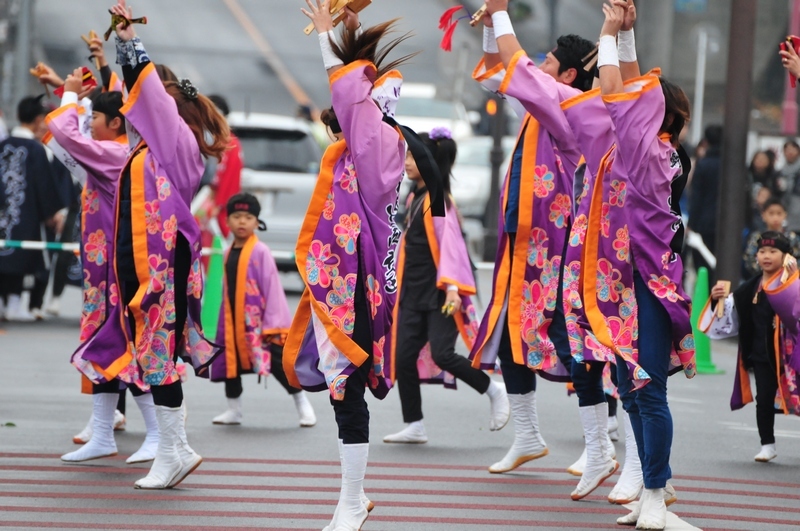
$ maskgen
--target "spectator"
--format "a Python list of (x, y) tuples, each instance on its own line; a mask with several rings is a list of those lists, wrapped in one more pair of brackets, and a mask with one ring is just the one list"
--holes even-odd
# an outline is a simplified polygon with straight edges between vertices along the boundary
[[(786, 229), (785, 225), (787, 216), (787, 213), (781, 201), (777, 198), (771, 198), (766, 201), (763, 206), (761, 216), (766, 231), (770, 231), (784, 234), (790, 243), (790, 254), (796, 258), (800, 257), (800, 239), (795, 232)], [(756, 256), (758, 251), (758, 242), (762, 232), (753, 231), (749, 237), (743, 257), (747, 280), (761, 274), (761, 269), (758, 265)]]
[(759, 187), (755, 193), (755, 198), (751, 201), (750, 216), (751, 221), (749, 227), (751, 232), (762, 232), (767, 230), (765, 222), (763, 218), (762, 213), (766, 203), (770, 200), (777, 197), (766, 187)]
[(766, 149), (755, 153), (750, 163), (748, 176), (753, 192), (755, 198), (760, 188), (765, 187), (774, 193), (778, 190), (778, 174), (775, 168), (775, 153)]
[[(717, 205), (721, 170), (721, 157), (722, 127), (718, 125), (712, 125), (705, 128), (704, 143), (707, 147), (702, 158), (698, 158), (690, 187), (689, 214), (689, 230), (699, 234), (702, 238), (704, 243), (712, 254), (716, 254)], [(699, 251), (692, 249), (692, 255), (695, 268), (706, 267), (709, 271), (709, 280), (712, 286), (713, 270)]]
[[(210, 185), (214, 193), (215, 214), (224, 237), (228, 237), (230, 231), (227, 224), (226, 204), (230, 198), (241, 191), (241, 172), (244, 166), (241, 142), (231, 131), (229, 148), (223, 155), (217, 166), (215, 175)], [(209, 98), (226, 118), (231, 113), (227, 102), (222, 96), (212, 94)]]
[(787, 218), (789, 228), (796, 231), (800, 230), (800, 146), (795, 139), (788, 139), (785, 143), (783, 149), (785, 164), (779, 173), (778, 184), (779, 191), (783, 194), (782, 198), (787, 211)]

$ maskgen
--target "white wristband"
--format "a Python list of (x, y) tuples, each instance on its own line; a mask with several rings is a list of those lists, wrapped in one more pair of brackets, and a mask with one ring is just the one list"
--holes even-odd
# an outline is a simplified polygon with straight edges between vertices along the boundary
[(458, 292), (459, 289), (458, 286), (454, 285), (448, 285), (446, 291), (451, 292), (451, 291), (456, 292)]
[(67, 106), (73, 104), (77, 104), (79, 100), (78, 99), (78, 94), (74, 92), (64, 90), (61, 102), (61, 107)]
[(330, 40), (335, 40), (335, 35), (333, 31), (327, 31), (329, 32), (321, 33), (318, 35), (320, 47), (322, 53), (323, 61), (326, 71), (334, 67), (344, 65), (343, 61), (334, 53)]
[(615, 36), (609, 35), (600, 36), (598, 52), (598, 62), (597, 64), (598, 68), (605, 66), (615, 66), (619, 68), (619, 59), (616, 40)]
[(492, 18), (493, 28), (496, 39), (506, 35), (515, 35), (514, 29), (507, 11), (499, 11), (492, 14)]
[(359, 23), (359, 25), (354, 32), (354, 36), (357, 38), (361, 36), (363, 33), (363, 27), (361, 23)]
[(499, 51), (496, 40), (494, 29), (486, 26), (484, 26), (483, 33), (483, 51), (488, 54), (495, 54), (499, 53)]
[(632, 63), (637, 61), (636, 47), (635, 40), (634, 30), (633, 29), (626, 31), (620, 31), (618, 35), (618, 56), (620, 62)]

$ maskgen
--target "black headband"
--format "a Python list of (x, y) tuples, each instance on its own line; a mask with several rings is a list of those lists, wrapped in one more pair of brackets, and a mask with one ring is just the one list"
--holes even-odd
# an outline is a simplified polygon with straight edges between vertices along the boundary
[(772, 247), (777, 249), (784, 253), (789, 253), (791, 250), (791, 246), (788, 238), (781, 234), (777, 234), (773, 236), (763, 236), (759, 238), (757, 244), (759, 249), (763, 247)]

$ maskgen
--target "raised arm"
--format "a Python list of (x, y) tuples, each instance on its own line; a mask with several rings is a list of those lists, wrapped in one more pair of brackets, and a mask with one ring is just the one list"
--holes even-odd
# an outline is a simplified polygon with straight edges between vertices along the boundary
[(621, 74), (623, 81), (639, 77), (641, 74), (637, 56), (634, 31), (634, 24), (637, 18), (636, 8), (634, 4), (634, 0), (615, 0), (615, 4), (624, 5), (625, 14), (623, 23), (618, 34), (618, 50)]
[(620, 5), (612, 4), (604, 4), (603, 9), (605, 20), (601, 30), (598, 54), (598, 62), (601, 92), (604, 96), (621, 93), (623, 89), (623, 80), (620, 67), (619, 56), (616, 39), (623, 25), (625, 17), (625, 11)]

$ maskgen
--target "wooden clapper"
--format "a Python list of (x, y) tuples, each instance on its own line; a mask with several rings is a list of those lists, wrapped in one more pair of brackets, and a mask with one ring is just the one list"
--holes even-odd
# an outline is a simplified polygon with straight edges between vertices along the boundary
[[(333, 17), (333, 22), (334, 28), (345, 19), (344, 7), (348, 7), (353, 11), (357, 13), (361, 11), (371, 4), (373, 0), (332, 0), (330, 10)], [(314, 26), (312, 22), (304, 30), (305, 35), (310, 35), (314, 30)]]

